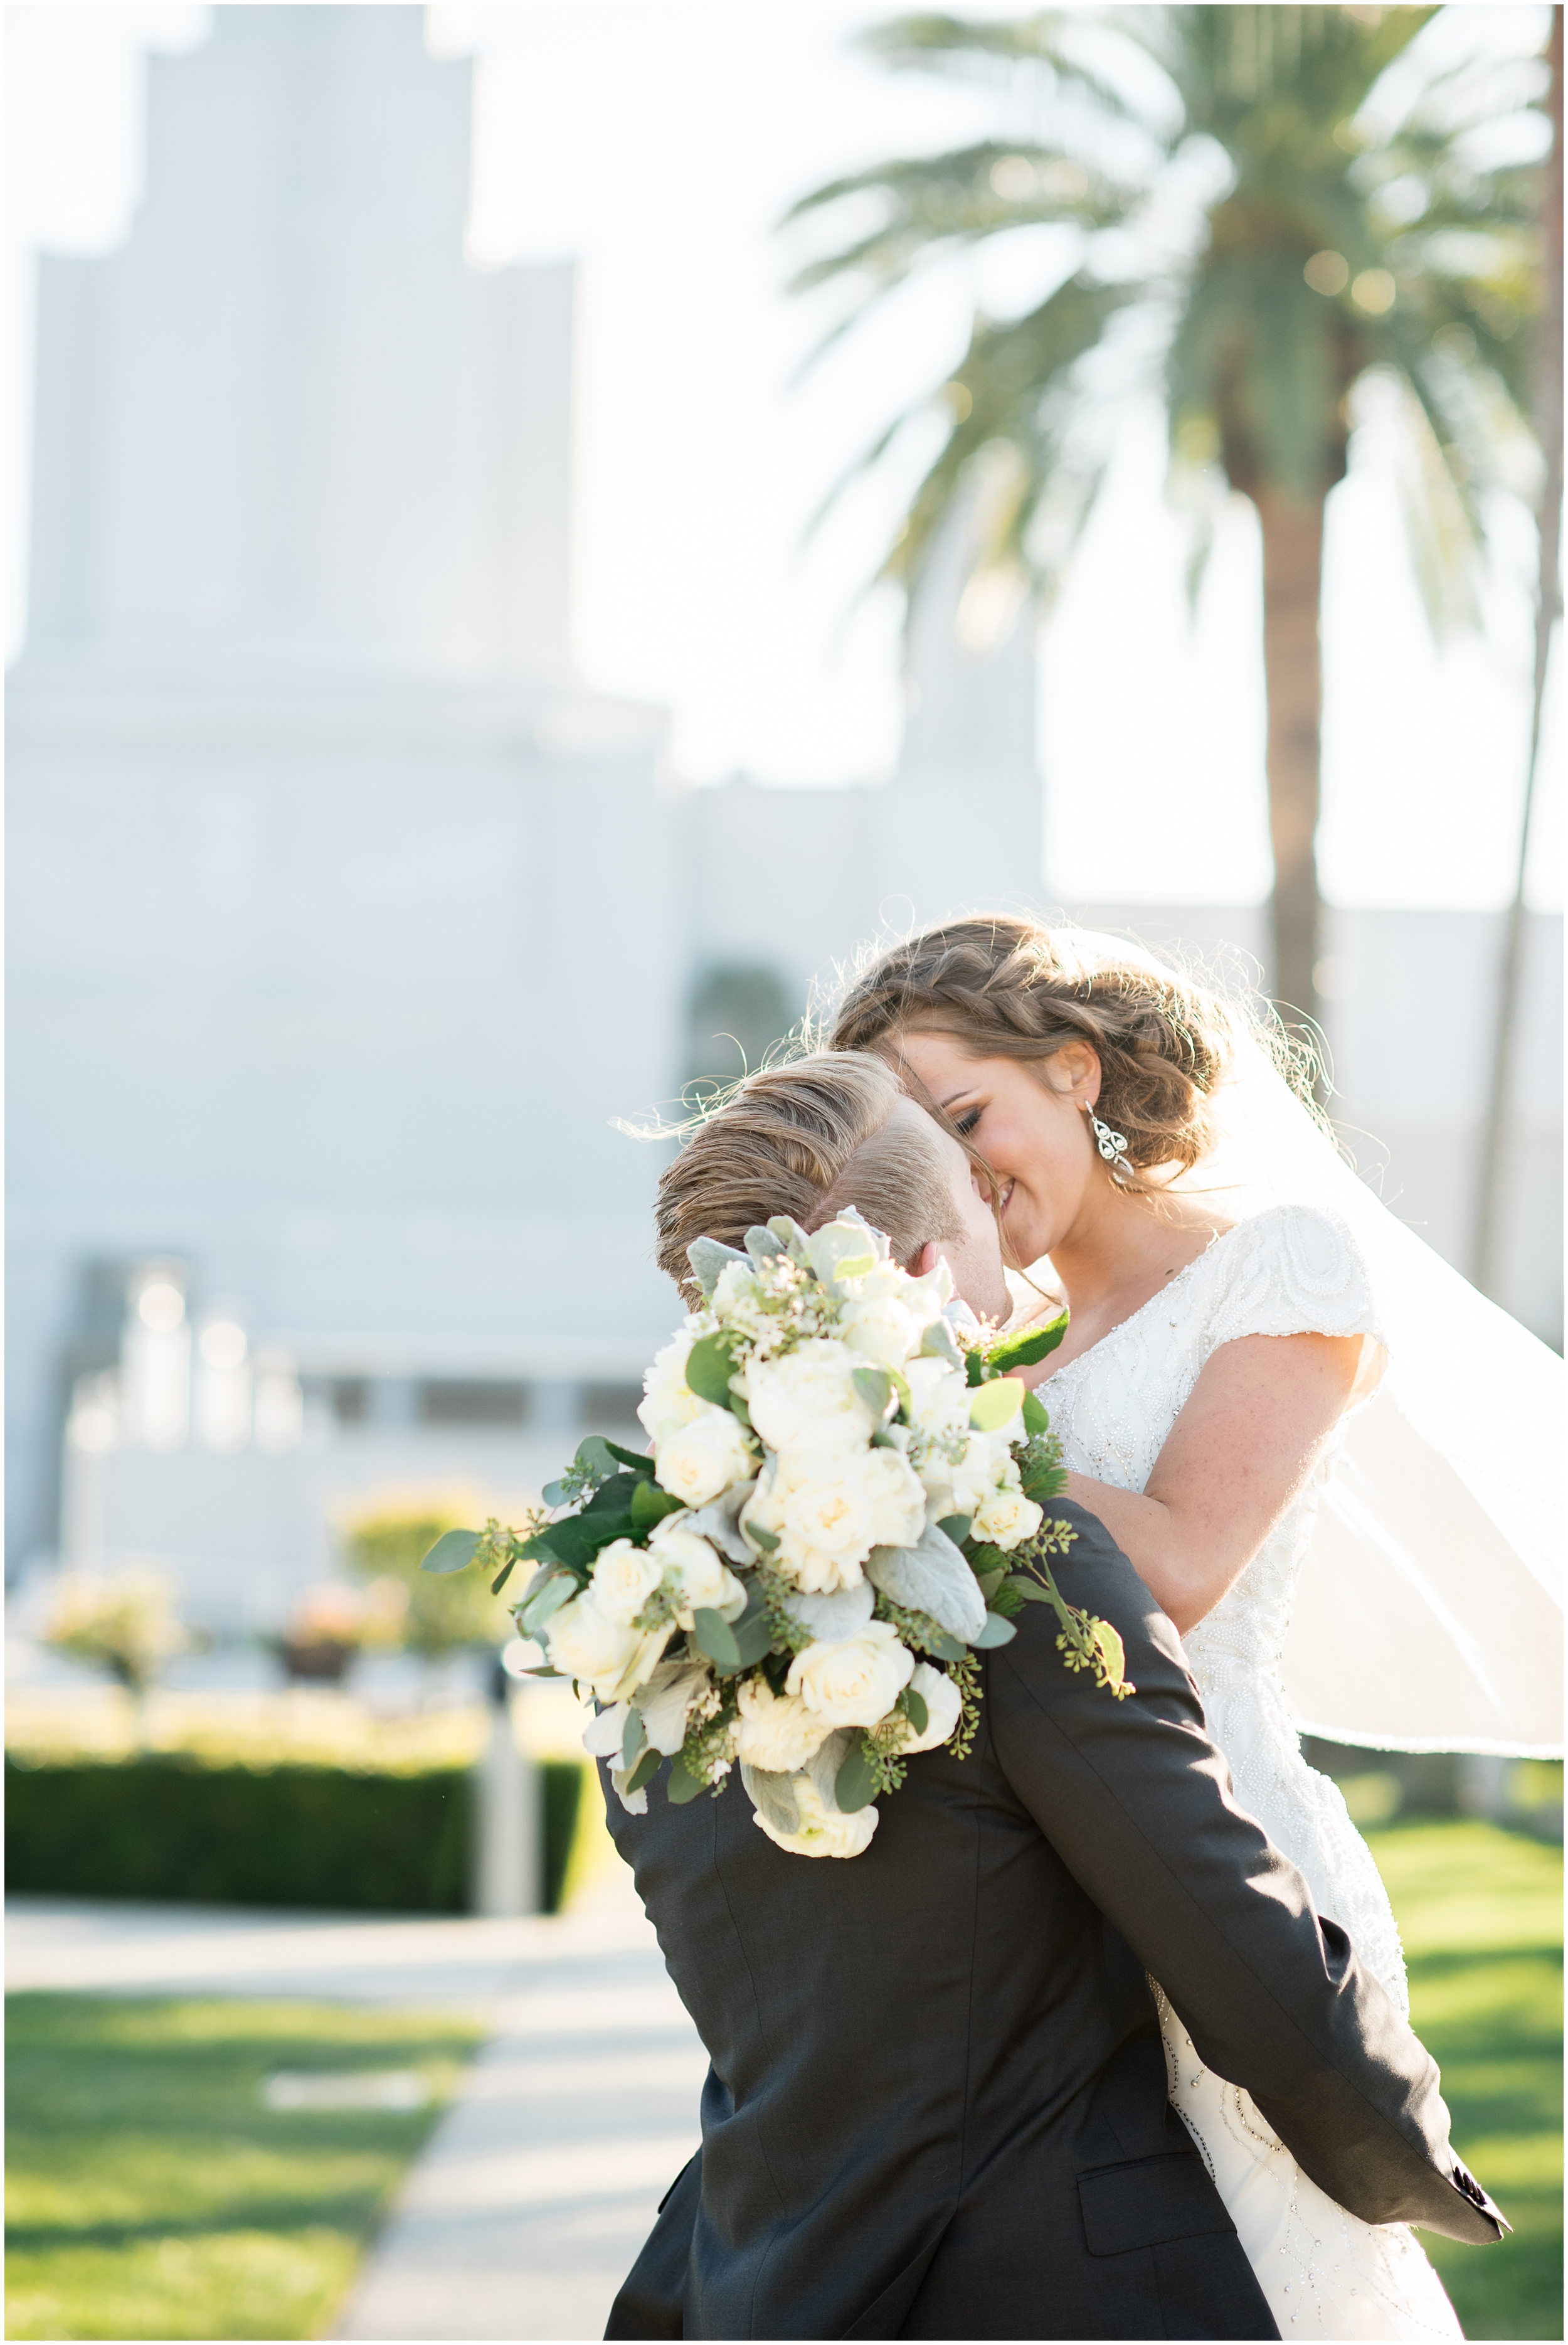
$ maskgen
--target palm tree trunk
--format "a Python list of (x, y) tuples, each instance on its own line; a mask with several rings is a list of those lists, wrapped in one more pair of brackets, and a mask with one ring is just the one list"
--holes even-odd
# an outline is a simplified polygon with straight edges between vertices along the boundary
[(1324, 500), (1300, 500), (1261, 485), (1251, 492), (1261, 525), (1263, 557), (1263, 636), (1268, 711), (1267, 770), (1275, 881), (1272, 903), (1272, 959), (1270, 991), (1289, 1026), (1317, 1018), (1318, 1005), (1313, 971), (1319, 956), (1320, 911), (1315, 848), (1320, 806), (1321, 679), (1320, 614)]

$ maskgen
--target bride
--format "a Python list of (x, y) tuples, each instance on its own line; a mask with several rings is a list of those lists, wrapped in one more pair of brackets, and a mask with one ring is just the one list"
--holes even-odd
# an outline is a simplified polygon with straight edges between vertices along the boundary
[[(1104, 1521), (1178, 1628), (1239, 1799), (1305, 1874), (1320, 1909), (1340, 1923), (1401, 2012), (1410, 2008), (1402, 1954), (1386, 1891), (1337, 1788), (1301, 1760), (1298, 1727), (1390, 1747), (1537, 1751), (1557, 1746), (1559, 1619), (1549, 1594), (1553, 1535), (1546, 1483), (1561, 1363), (1446, 1268), (1357, 1182), (1277, 1071), (1265, 1033), (1214, 994), (1113, 940), (1000, 916), (955, 921), (892, 949), (855, 982), (837, 1011), (831, 1048), (877, 1052), (976, 1154), (992, 1185), (1011, 1259), (1054, 1281), (1071, 1308), (1067, 1339), (1035, 1375), (1065, 1450), (1071, 1494)], [(1208, 2071), (1161, 1995), (1171, 2096), (1207, 2160), (1284, 2336), (1413, 2338), (1462, 2334), (1437, 2275), (1405, 2227), (1370, 2227), (1337, 2206), (1303, 2174), (1245, 2093)], [(1500, 1634), (1477, 1635), (1478, 1590)]]

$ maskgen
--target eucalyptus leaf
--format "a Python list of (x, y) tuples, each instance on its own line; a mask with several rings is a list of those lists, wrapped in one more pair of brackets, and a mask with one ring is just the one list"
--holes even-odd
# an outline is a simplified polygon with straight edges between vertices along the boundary
[(733, 1262), (747, 1263), (748, 1255), (703, 1235), (692, 1242), (687, 1247), (687, 1258), (705, 1302), (710, 1302), (719, 1279), (725, 1268)]
[(974, 1573), (961, 1550), (938, 1525), (927, 1523), (917, 1543), (905, 1548), (875, 1548), (865, 1568), (871, 1582), (895, 1603), (926, 1614), (953, 1636), (968, 1644), (984, 1625), (986, 1607)]
[(666, 1798), (672, 1805), (686, 1804), (699, 1796), (707, 1788), (700, 1779), (691, 1773), (678, 1756), (673, 1761), (666, 1786)]
[(573, 1462), (578, 1471), (602, 1477), (611, 1476), (615, 1473), (618, 1462), (616, 1452), (602, 1436), (589, 1435), (580, 1443)]
[(772, 1648), (773, 1633), (765, 1611), (759, 1602), (756, 1609), (731, 1626), (742, 1667), (751, 1667), (763, 1659)]
[(710, 1608), (700, 1608), (695, 1610), (693, 1634), (699, 1650), (712, 1661), (721, 1675), (732, 1675), (744, 1666), (733, 1630), (718, 1611)]
[(437, 1540), (422, 1559), (420, 1570), (437, 1575), (450, 1575), (466, 1568), (471, 1563), (481, 1533), (466, 1530), (450, 1530)]
[(533, 1636), (542, 1629), (551, 1618), (578, 1593), (578, 1584), (571, 1575), (563, 1571), (556, 1571), (548, 1581), (520, 1608), (516, 1616), (520, 1627), (525, 1635)]
[(940, 1518), (937, 1526), (955, 1544), (960, 1546), (969, 1537), (972, 1526), (972, 1516), (956, 1514)]
[(643, 1753), (627, 1781), (625, 1788), (627, 1795), (632, 1794), (644, 1788), (656, 1773), (663, 1761), (662, 1756), (655, 1749), (648, 1748)]
[(868, 1805), (875, 1793), (875, 1777), (865, 1749), (863, 1736), (857, 1734), (847, 1755), (838, 1769), (835, 1782), (835, 1796), (839, 1809), (845, 1813), (854, 1813)]
[(1048, 1433), (1049, 1420), (1047, 1411), (1034, 1391), (1027, 1389), (1021, 1405), (1023, 1419), (1026, 1429), (1032, 1437)]
[(976, 1430), (988, 1433), (999, 1430), (1017, 1416), (1024, 1397), (1024, 1387), (1017, 1378), (1007, 1377), (986, 1381), (976, 1392), (970, 1405), (970, 1425)]
[(696, 1396), (713, 1405), (728, 1408), (732, 1400), (729, 1380), (733, 1369), (733, 1354), (731, 1338), (719, 1333), (698, 1339), (688, 1356), (685, 1372), (688, 1387)]
[(916, 1735), (925, 1733), (929, 1724), (929, 1711), (925, 1698), (912, 1687), (905, 1689), (901, 1699), (905, 1714)]
[(514, 1568), (517, 1558), (513, 1556), (504, 1563), (494, 1580), (491, 1584), (491, 1592), (492, 1596), (500, 1594)]
[(1005, 1584), (1021, 1601), (1049, 1603), (1051, 1599), (1045, 1587), (1033, 1578), (1021, 1574), (1016, 1574), (1009, 1577)]
[(983, 1629), (971, 1641), (976, 1650), (991, 1650), (1007, 1644), (1013, 1640), (1017, 1632), (1014, 1623), (996, 1612), (987, 1612)]
[(875, 1426), (880, 1426), (886, 1416), (894, 1388), (892, 1377), (885, 1369), (872, 1367), (857, 1367), (852, 1371), (852, 1382), (856, 1392), (870, 1412)]
[(543, 1485), (541, 1496), (544, 1504), (552, 1509), (566, 1503), (570, 1494), (563, 1479), (555, 1479)]

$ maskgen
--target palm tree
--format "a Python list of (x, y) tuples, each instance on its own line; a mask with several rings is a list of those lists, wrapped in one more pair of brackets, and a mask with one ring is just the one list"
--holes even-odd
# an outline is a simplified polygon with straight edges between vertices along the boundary
[(905, 15), (863, 36), (886, 65), (993, 81), (1006, 129), (953, 152), (888, 162), (817, 188), (791, 209), (794, 223), (852, 205), (857, 230), (798, 273), (796, 291), (843, 279), (853, 298), (823, 350), (923, 267), (1025, 228), (1037, 230), (1044, 297), (1019, 316), (974, 316), (967, 353), (953, 379), (895, 418), (861, 463), (881, 462), (905, 426), (941, 413), (946, 436), (916, 490), (882, 574), (913, 588), (943, 528), (962, 509), (982, 513), (978, 563), (1050, 588), (1093, 506), (1128, 401), (1158, 390), (1168, 412), (1175, 471), (1199, 518), (1194, 574), (1201, 567), (1205, 526), (1227, 488), (1251, 500), (1261, 525), (1270, 819), (1275, 868), (1272, 991), (1294, 1014), (1314, 1015), (1320, 907), (1315, 844), (1320, 802), (1320, 598), (1325, 499), (1346, 472), (1356, 386), (1378, 376), (1401, 413), (1412, 555), (1435, 624), (1466, 617), (1484, 492), (1499, 475), (1499, 447), (1526, 433), (1526, 319), (1540, 298), (1528, 119), (1540, 72), (1526, 59), (1426, 70), (1410, 49), (1433, 7), (1245, 5), (1053, 9), (1013, 21)]

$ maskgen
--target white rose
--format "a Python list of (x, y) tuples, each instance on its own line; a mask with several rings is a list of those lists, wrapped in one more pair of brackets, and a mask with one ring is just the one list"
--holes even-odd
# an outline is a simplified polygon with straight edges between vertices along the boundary
[(961, 1461), (951, 1469), (956, 1512), (976, 1517), (988, 1497), (996, 1494), (997, 1485), (1005, 1474), (1004, 1459), (1011, 1460), (1004, 1444), (999, 1456), (996, 1436), (976, 1433), (968, 1436)]
[(874, 1726), (886, 1715), (913, 1674), (914, 1658), (889, 1623), (873, 1619), (853, 1639), (832, 1642), (814, 1642), (793, 1659), (786, 1680), (786, 1692), (796, 1696), (832, 1728)]
[(675, 1604), (678, 1624), (688, 1630), (693, 1626), (697, 1609), (715, 1609), (727, 1619), (737, 1619), (746, 1603), (746, 1590), (705, 1538), (679, 1527), (662, 1528), (654, 1535), (649, 1553), (657, 1577), (662, 1577)]
[(661, 1445), (694, 1419), (703, 1405), (686, 1385), (686, 1365), (694, 1339), (690, 1333), (682, 1333), (658, 1353), (644, 1376), (644, 1397), (636, 1413), (654, 1445)]
[(1018, 1491), (1005, 1486), (988, 1490), (974, 1517), (972, 1526), (975, 1535), (1007, 1552), (1038, 1530), (1043, 1518), (1043, 1508)]
[(911, 1396), (910, 1414), (915, 1426), (929, 1438), (968, 1427), (970, 1396), (964, 1375), (940, 1356), (926, 1356), (911, 1361), (905, 1371)]
[(875, 1428), (870, 1410), (853, 1386), (853, 1373), (860, 1363), (844, 1344), (829, 1339), (814, 1339), (776, 1359), (752, 1362), (746, 1376), (746, 1398), (754, 1426), (764, 1443), (777, 1453), (807, 1442), (816, 1447), (862, 1446)]
[(856, 1585), (862, 1579), (861, 1566), (875, 1545), (911, 1545), (920, 1535), (926, 1517), (926, 1494), (920, 1480), (896, 1449), (868, 1449), (860, 1453), (800, 1450), (781, 1455), (746, 1508), (744, 1519), (779, 1537), (778, 1562), (805, 1593), (827, 1592)]
[(902, 1372), (911, 1353), (917, 1349), (924, 1327), (896, 1295), (867, 1296), (864, 1294), (843, 1309), (839, 1321), (843, 1340), (851, 1351), (881, 1366)]
[(923, 1697), (929, 1715), (926, 1731), (917, 1736), (910, 1729), (910, 1736), (896, 1753), (900, 1759), (937, 1747), (949, 1740), (958, 1722), (961, 1712), (959, 1690), (948, 1676), (926, 1662), (918, 1662), (909, 1680), (909, 1690)]
[(658, 1446), (654, 1476), (660, 1486), (691, 1509), (699, 1508), (717, 1497), (731, 1486), (750, 1477), (756, 1462), (739, 1421), (730, 1410), (703, 1403), (694, 1419)]
[(594, 1606), (606, 1620), (628, 1628), (661, 1582), (662, 1567), (649, 1550), (638, 1548), (627, 1539), (618, 1539), (601, 1550), (595, 1564), (592, 1585)]
[(814, 1755), (832, 1730), (827, 1721), (817, 1717), (798, 1697), (775, 1695), (764, 1677), (743, 1678), (738, 1695), (738, 1756), (752, 1766), (770, 1772), (793, 1774)]
[(611, 1704), (622, 1700), (651, 1675), (673, 1631), (669, 1626), (645, 1634), (608, 1618), (597, 1605), (592, 1589), (561, 1608), (551, 1619), (543, 1632), (548, 1641), (551, 1665), (588, 1687), (597, 1700)]
[(794, 1779), (794, 1791), (799, 1815), (799, 1825), (794, 1832), (784, 1832), (772, 1826), (760, 1809), (754, 1812), (754, 1821), (782, 1851), (813, 1857), (851, 1858), (864, 1853), (876, 1830), (878, 1812), (873, 1804), (848, 1814), (826, 1804), (808, 1775)]

